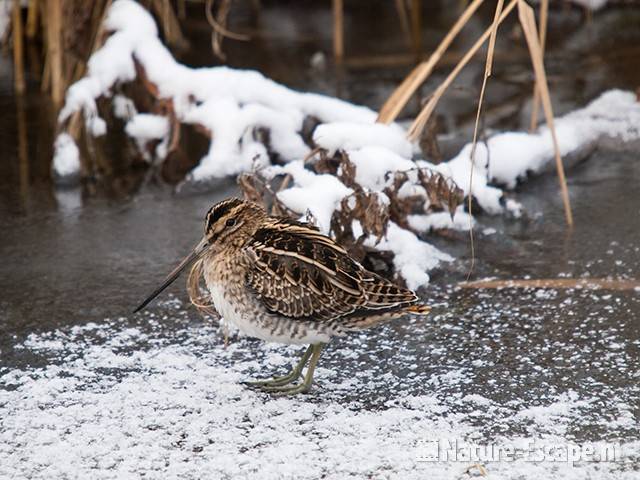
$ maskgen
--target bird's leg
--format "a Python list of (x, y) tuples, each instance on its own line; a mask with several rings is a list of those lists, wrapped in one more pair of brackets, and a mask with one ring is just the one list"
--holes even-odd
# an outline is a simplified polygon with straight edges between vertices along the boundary
[(309, 345), (305, 352), (297, 364), (286, 375), (258, 381), (245, 382), (251, 386), (260, 387), (272, 387), (286, 385), (298, 379), (300, 376), (304, 367), (313, 353), (313, 345)]
[(312, 352), (309, 364), (303, 382), (295, 385), (269, 386), (264, 387), (263, 390), (276, 395), (291, 395), (308, 392), (312, 384), (314, 372), (323, 348), (326, 344), (320, 343), (311, 346)]

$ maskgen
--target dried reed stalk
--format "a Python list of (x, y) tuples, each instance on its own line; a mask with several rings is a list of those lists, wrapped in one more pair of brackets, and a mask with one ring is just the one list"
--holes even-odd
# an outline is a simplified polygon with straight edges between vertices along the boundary
[(152, 0), (149, 10), (150, 9), (156, 14), (160, 21), (160, 25), (167, 43), (172, 46), (179, 49), (185, 49), (188, 47), (189, 43), (183, 32), (176, 14), (172, 6), (172, 2), (167, 0)]
[(422, 22), (421, 9), (422, 0), (410, 0), (410, 8), (411, 30), (412, 44), (415, 55), (419, 57), (422, 45)]
[(13, 4), (12, 13), (13, 44), (14, 74), (14, 86), (16, 94), (20, 95), (25, 92), (24, 63), (24, 50), (23, 27), (21, 13), (21, 4), (20, 0), (14, 0)]
[(49, 71), (52, 99), (55, 105), (60, 105), (63, 99), (65, 86), (65, 80), (63, 77), (63, 67), (62, 30), (62, 0), (47, 0), (46, 5), (47, 27), (47, 59), (49, 67)]
[[(418, 138), (441, 97), (460, 72), (466, 65), (490, 36), (493, 29), (493, 25), (491, 25), (467, 52), (447, 78), (440, 85), (433, 94), (409, 128), (408, 136), (410, 140), (414, 141)], [(502, 22), (511, 12), (517, 4), (518, 0), (512, 0), (509, 4), (503, 11), (498, 20), (498, 24)]]
[(404, 35), (408, 45), (412, 45), (412, 37), (410, 24), (409, 20), (409, 16), (406, 5), (405, 0), (395, 0), (395, 4), (396, 12), (399, 18), (401, 29)]
[(521, 279), (499, 280), (485, 280), (470, 282), (462, 282), (458, 284), (459, 287), (467, 289), (491, 289), (514, 288), (573, 289), (632, 290), (640, 288), (640, 281), (636, 280), (621, 280), (605, 279), (583, 278), (579, 279), (565, 278), (557, 278), (555, 279)]
[(475, 157), (479, 124), (487, 84), (489, 76), (491, 76), (497, 31), (499, 24), (500, 17), (502, 13), (504, 0), (498, 0), (493, 20), (487, 53), (484, 75), (479, 97), (475, 121), (470, 159), (471, 165), (469, 180), (468, 208), (469, 214), (469, 231), (471, 254), (471, 263), (467, 277), (468, 281), (473, 271), (475, 264), (475, 252), (473, 230), (472, 196), (473, 176), (475, 161)]
[(222, 25), (214, 16), (212, 11), (214, 0), (207, 0), (205, 7), (205, 11), (207, 20), (211, 27), (219, 34), (225, 37), (241, 41), (246, 41), (250, 40), (250, 36), (243, 34), (238, 33), (228, 30), (225, 25)]
[[(102, 10), (97, 9), (93, 12), (92, 25), (91, 31), (93, 36), (91, 40), (92, 44), (89, 54), (89, 57), (103, 45), (106, 30), (105, 27), (105, 21), (112, 4), (112, 0), (106, 0), (102, 6)], [(83, 118), (82, 111), (80, 110), (74, 113), (69, 120), (66, 130), (69, 135), (73, 137), (76, 142), (80, 139), (83, 125)], [(98, 154), (88, 157), (81, 155), (81, 174), (84, 178), (92, 171), (90, 159), (94, 161), (98, 160)], [(73, 81), (77, 80), (86, 72), (87, 62), (79, 62), (76, 68)], [(92, 138), (91, 136), (85, 136), (87, 147), (94, 149), (90, 143)], [(110, 163), (106, 162), (107, 168), (111, 167)]]
[(39, 0), (31, 0), (28, 4), (28, 10), (26, 26), (26, 34), (27, 38), (32, 39), (36, 37), (38, 29), (38, 19), (40, 11)]
[(556, 165), (560, 184), (566, 220), (569, 227), (573, 227), (573, 219), (567, 185), (554, 124), (554, 119), (550, 96), (543, 61), (543, 56), (536, 29), (536, 24), (533, 9), (522, 0), (518, 0), (518, 6), (519, 18), (523, 29), (530, 53), (536, 78), (536, 83), (540, 92), (544, 112), (549, 130), (551, 135), (554, 148)]
[(435, 66), (454, 40), (457, 35), (484, 0), (474, 0), (466, 9), (436, 49), (429, 59), (417, 65), (386, 101), (378, 115), (377, 122), (388, 124), (394, 121), (405, 106), (411, 97), (432, 72)]
[(342, 63), (344, 56), (344, 9), (343, 0), (333, 0), (333, 43), (334, 59), (337, 64)]
[[(546, 36), (548, 20), (548, 4), (549, 0), (541, 0), (540, 19), (539, 42), (543, 56), (544, 56), (546, 43)], [(537, 127), (540, 101), (540, 92), (537, 83), (534, 86), (534, 91), (530, 124), (529, 131), (534, 132)]]
[(211, 39), (212, 49), (214, 53), (220, 60), (225, 61), (227, 57), (222, 50), (222, 41), (227, 37), (235, 40), (244, 41), (250, 40), (249, 35), (239, 34), (231, 31), (227, 29), (227, 19), (231, 6), (231, 0), (223, 0), (217, 12), (217, 19), (213, 12), (214, 0), (207, 0), (205, 6), (205, 12), (207, 20), (212, 29)]

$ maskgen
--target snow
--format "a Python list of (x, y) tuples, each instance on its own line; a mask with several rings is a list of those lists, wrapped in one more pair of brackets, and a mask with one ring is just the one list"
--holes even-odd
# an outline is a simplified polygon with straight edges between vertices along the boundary
[[(590, 10), (596, 11), (601, 9), (605, 7), (609, 0), (568, 0), (577, 5)], [(541, 0), (535, 0), (535, 3), (539, 4)]]
[(323, 233), (328, 234), (330, 229), (333, 212), (337, 209), (341, 200), (352, 193), (352, 189), (347, 187), (334, 176), (326, 174), (319, 176), (304, 168), (303, 162), (297, 160), (282, 167), (275, 166), (268, 169), (265, 173), (270, 176), (284, 173), (292, 176), (295, 186), (283, 190), (277, 193), (278, 199), (295, 212), (303, 216), (310, 211), (316, 221), (316, 225)]
[(386, 237), (376, 247), (381, 250), (391, 250), (394, 254), (393, 264), (396, 270), (405, 280), (409, 288), (414, 290), (429, 283), (429, 276), (426, 272), (436, 267), (441, 261), (450, 262), (454, 260), (451, 256), (439, 250), (426, 242), (419, 240), (415, 234), (398, 226), (398, 225), (390, 221)]
[(145, 141), (153, 139), (163, 139), (169, 132), (169, 123), (166, 117), (150, 114), (136, 114), (128, 121), (125, 127), (125, 132), (130, 136)]
[(72, 137), (65, 133), (61, 133), (57, 138), (55, 142), (54, 149), (53, 167), (56, 174), (62, 177), (72, 175), (78, 172), (80, 167), (79, 151)]
[[(144, 67), (147, 77), (158, 89), (160, 97), (171, 99), (179, 122), (202, 124), (211, 134), (211, 145), (208, 153), (190, 175), (190, 180), (197, 181), (236, 174), (269, 163), (267, 147), (251, 133), (257, 128), (267, 128), (270, 133), (270, 147), (285, 163), (302, 159), (310, 150), (299, 135), (306, 116), (316, 116), (320, 122), (313, 135), (314, 141), (330, 153), (343, 149), (356, 157), (361, 177), (380, 178), (379, 172), (365, 172), (363, 167), (366, 156), (372, 169), (407, 170), (414, 148), (399, 125), (375, 124), (376, 114), (370, 109), (318, 94), (297, 92), (271, 81), (257, 72), (218, 67), (193, 69), (177, 63), (158, 37), (158, 30), (150, 14), (133, 0), (116, 0), (110, 9), (104, 26), (113, 34), (89, 59), (87, 75), (69, 88), (59, 119), (64, 123), (74, 112), (82, 111), (95, 135), (104, 134), (105, 124), (97, 117), (96, 98), (115, 94), (118, 85), (133, 80), (136, 75), (134, 58)], [(493, 181), (511, 188), (529, 172), (538, 172), (554, 158), (549, 130), (544, 127), (534, 134), (507, 132), (490, 137), (487, 145), (479, 144), (476, 153), (472, 193), (488, 213), (502, 213), (501, 190), (488, 185)], [(586, 107), (556, 120), (558, 138), (563, 155), (599, 142), (604, 137), (627, 142), (639, 139), (640, 106), (633, 93), (614, 90), (604, 94)], [(470, 169), (469, 155), (471, 148), (468, 144), (456, 157), (437, 166), (437, 170), (452, 177), (461, 188), (468, 189)], [(122, 100), (116, 93), (113, 104), (116, 111), (124, 115)]]
[(106, 29), (113, 32), (102, 47), (93, 54), (89, 62), (87, 75), (69, 88), (58, 121), (65, 122), (74, 112), (83, 111), (86, 119), (97, 115), (96, 98), (103, 96), (110, 96), (118, 85), (135, 79), (134, 57), (144, 68), (148, 79), (157, 86), (160, 97), (171, 99), (178, 120), (187, 123), (198, 122), (211, 132), (212, 140), (210, 151), (191, 174), (191, 179), (197, 181), (234, 174), (251, 169), (255, 155), (266, 155), (265, 147), (260, 148), (246, 134), (256, 127), (268, 127), (271, 131), (271, 145), (284, 161), (300, 158), (310, 151), (299, 135), (306, 116), (315, 116), (323, 122), (342, 122), (374, 124), (376, 115), (372, 110), (322, 95), (296, 92), (272, 81), (257, 72), (218, 67), (193, 69), (177, 63), (158, 37), (157, 29), (150, 14), (136, 2), (129, 0), (116, 0), (110, 9), (106, 21)]
[[(272, 346), (241, 338), (224, 347), (214, 326), (186, 320), (178, 310), (161, 321), (151, 312), (137, 325), (124, 318), (32, 334), (14, 349), (33, 358), (53, 358), (47, 363), (0, 369), (0, 478), (79, 478), (112, 479), (135, 477), (156, 478), (217, 478), (304, 479), (381, 478), (413, 480), (428, 478), (457, 479), (477, 461), (463, 457), (447, 461), (422, 461), (428, 442), (465, 444), (527, 449), (531, 445), (577, 445), (570, 431), (593, 425), (594, 419), (584, 413), (595, 402), (571, 390), (546, 394), (534, 404), (489, 393), (477, 394), (469, 383), (470, 369), (455, 365), (442, 374), (425, 374), (421, 365), (415, 378), (395, 376), (387, 361), (377, 362), (390, 349), (404, 366), (422, 362), (404, 351), (387, 329), (377, 338), (373, 360), (359, 366), (357, 376), (339, 374), (339, 366), (371, 353), (364, 333), (352, 337), (340, 348), (330, 348), (321, 361), (312, 394), (289, 398), (275, 398), (254, 391), (239, 382), (290, 364), (298, 348)], [(566, 478), (633, 479), (638, 475), (629, 467), (640, 441), (591, 442), (595, 448), (615, 444), (626, 457), (613, 462), (532, 461), (516, 456), (508, 461), (481, 461), (491, 478)], [(629, 404), (615, 400), (622, 426), (634, 426)], [(425, 326), (411, 325), (413, 335), (425, 335)], [(371, 405), (369, 398), (390, 398)], [(607, 428), (601, 419), (596, 425)]]
[(389, 184), (385, 176), (390, 172), (411, 170), (416, 168), (416, 164), (410, 160), (401, 156), (389, 149), (378, 146), (364, 146), (356, 150), (348, 150), (350, 161), (356, 166), (356, 174), (355, 179), (358, 184), (366, 188), (374, 190), (380, 190)]
[(121, 94), (118, 94), (113, 96), (113, 109), (114, 115), (118, 118), (122, 119), (127, 120), (131, 119), (137, 112), (135, 105), (131, 99)]
[[(620, 144), (636, 141), (640, 138), (640, 105), (634, 93), (618, 90), (612, 90), (604, 93), (585, 107), (555, 120), (556, 131), (561, 155), (566, 156), (581, 148), (597, 145), (605, 139), (618, 140)], [(487, 151), (483, 144), (478, 145), (476, 160), (488, 165), (488, 177), (493, 180), (510, 188), (515, 187), (517, 180), (523, 178), (529, 171), (538, 172), (554, 158), (553, 146), (550, 133), (546, 127), (542, 127), (537, 133), (532, 134), (508, 132), (492, 136), (488, 142), (490, 161), (486, 159)]]
[(605, 7), (606, 5), (608, 0), (570, 0), (574, 3), (591, 10), (599, 10)]
[(428, 232), (432, 230), (443, 229), (450, 229), (464, 231), (468, 231), (471, 225), (475, 225), (477, 221), (465, 212), (463, 206), (459, 206), (456, 211), (453, 220), (448, 212), (437, 212), (426, 215), (409, 215), (408, 218), (409, 225), (415, 230), (422, 232)]
[(317, 126), (314, 132), (313, 139), (318, 146), (326, 149), (332, 155), (337, 149), (348, 150), (356, 150), (360, 148), (371, 146), (380, 146), (406, 158), (411, 158), (412, 152), (412, 145), (407, 139), (405, 131), (397, 125), (352, 123), (344, 122), (334, 122)]

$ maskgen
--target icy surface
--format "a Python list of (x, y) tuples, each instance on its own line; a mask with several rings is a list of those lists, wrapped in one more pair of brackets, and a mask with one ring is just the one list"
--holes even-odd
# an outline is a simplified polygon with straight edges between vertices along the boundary
[[(546, 291), (546, 295), (515, 293), (527, 297), (531, 310), (492, 309), (509, 300), (508, 293), (475, 298), (476, 305), (461, 317), (449, 311), (460, 299), (440, 298), (440, 311), (426, 321), (405, 320), (332, 343), (323, 357), (312, 394), (293, 398), (273, 398), (245, 387), (241, 381), (285, 370), (299, 350), (235, 337), (225, 349), (218, 329), (208, 322), (190, 318), (177, 301), (166, 302), (165, 313), (148, 313), (136, 320), (123, 318), (31, 334), (14, 348), (29, 360), (22, 366), (0, 367), (0, 478), (125, 478), (133, 475), (151, 478), (328, 478), (457, 479), (476, 462), (463, 457), (455, 461), (419, 461), (425, 454), (423, 442), (435, 440), (526, 449), (530, 445), (617, 445), (621, 456), (614, 462), (531, 461), (523, 457), (499, 462), (481, 461), (491, 478), (573, 478), (637, 479), (639, 434), (635, 417), (637, 386), (615, 383), (622, 378), (638, 378), (638, 364), (633, 359), (639, 343), (618, 328), (601, 328), (597, 311), (570, 327), (555, 319), (572, 317), (576, 302), (558, 291)], [(609, 295), (586, 293), (596, 305), (618, 304)], [(517, 367), (505, 371), (498, 359), (517, 355)], [(587, 351), (600, 351), (598, 366)], [(574, 338), (564, 341), (568, 327)]]

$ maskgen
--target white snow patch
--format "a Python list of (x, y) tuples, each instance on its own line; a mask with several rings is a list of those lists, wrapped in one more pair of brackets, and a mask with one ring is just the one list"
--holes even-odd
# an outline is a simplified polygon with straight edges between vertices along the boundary
[(268, 169), (268, 173), (274, 175), (281, 173), (289, 173), (296, 185), (277, 193), (278, 199), (294, 211), (302, 216), (309, 210), (316, 219), (317, 226), (323, 233), (328, 234), (330, 229), (333, 212), (337, 209), (341, 200), (353, 192), (334, 176), (330, 175), (317, 175), (309, 170), (305, 169), (302, 161), (296, 161), (281, 167), (274, 166)]
[[(156, 337), (129, 326), (125, 320), (33, 335), (17, 348), (33, 355), (51, 354), (59, 360), (44, 367), (4, 368), (0, 377), (0, 478), (81, 478), (114, 479), (141, 476), (151, 478), (222, 478), (299, 479), (384, 478), (394, 479), (461, 478), (474, 461), (419, 462), (424, 453), (424, 442), (432, 441), (517, 447), (527, 451), (529, 444), (562, 445), (573, 443), (564, 430), (570, 422), (582, 422), (577, 408), (589, 402), (568, 391), (539, 407), (524, 407), (513, 401), (501, 403), (477, 394), (445, 398), (432, 394), (413, 395), (398, 389), (382, 408), (367, 408), (366, 402), (343, 400), (356, 391), (386, 391), (389, 374), (379, 375), (360, 369), (361, 376), (336, 385), (329, 370), (320, 367), (311, 395), (277, 399), (251, 390), (239, 383), (261, 370), (283, 365), (282, 349), (242, 340), (226, 348), (217, 342), (213, 327), (198, 325), (177, 330), (174, 337)], [(533, 462), (515, 456), (511, 461), (483, 462), (491, 478), (569, 478), (631, 479), (638, 475), (617, 462)], [(498, 428), (523, 420), (529, 422), (528, 435), (483, 437), (482, 426)], [(465, 372), (456, 369), (437, 379), (453, 386), (465, 381)], [(640, 442), (629, 441), (619, 444), (627, 455), (637, 452)], [(473, 408), (468, 416), (458, 412), (470, 403)], [(351, 350), (365, 351), (355, 340)], [(162, 326), (148, 319), (159, 330)]]
[[(441, 261), (452, 262), (454, 258), (429, 244), (418, 239), (416, 235), (409, 231), (401, 228), (393, 222), (389, 222), (387, 234), (376, 247), (382, 250), (391, 250), (394, 254), (393, 264), (395, 268), (406, 281), (408, 287), (414, 290), (429, 283), (429, 276), (426, 272), (436, 267)], [(369, 239), (367, 243), (371, 245), (375, 240)]]
[(317, 126), (314, 132), (313, 139), (317, 145), (326, 149), (332, 154), (338, 149), (347, 150), (356, 150), (364, 147), (375, 146), (384, 147), (399, 155), (410, 159), (412, 154), (412, 144), (407, 140), (406, 133), (402, 128), (395, 124), (389, 125), (378, 123), (369, 124), (346, 122), (335, 122)]
[[(112, 33), (103, 46), (92, 55), (88, 63), (88, 74), (68, 89), (64, 106), (59, 115), (59, 121), (64, 123), (74, 112), (83, 111), (86, 119), (97, 116), (96, 98), (110, 95), (117, 85), (133, 80), (136, 75), (134, 58), (142, 65), (150, 82), (158, 88), (160, 97), (171, 99), (178, 122), (199, 122), (211, 132), (212, 140), (209, 152), (191, 174), (191, 178), (196, 181), (238, 173), (252, 168), (254, 157), (267, 154), (247, 133), (259, 127), (267, 127), (270, 132), (271, 147), (286, 161), (302, 158), (309, 150), (299, 135), (305, 116), (315, 116), (322, 122), (345, 122), (366, 124), (375, 129), (383, 128), (374, 124), (377, 115), (369, 109), (323, 95), (296, 92), (272, 81), (257, 72), (218, 67), (193, 69), (177, 63), (158, 37), (157, 29), (151, 15), (139, 4), (131, 0), (116, 0), (109, 10), (105, 26)], [(385, 127), (390, 132), (397, 130), (393, 141), (398, 144), (405, 143), (398, 127)], [(116, 109), (122, 113), (121, 105)]]
[(372, 144), (372, 146), (364, 146), (356, 150), (348, 152), (350, 161), (356, 166), (356, 175), (355, 179), (357, 183), (366, 188), (373, 190), (382, 190), (388, 183), (386, 177), (388, 173), (410, 170), (416, 168), (416, 164), (412, 161), (402, 156), (390, 149)]
[(463, 206), (459, 206), (452, 219), (451, 215), (447, 212), (437, 212), (426, 215), (408, 215), (408, 221), (410, 226), (417, 231), (428, 232), (432, 230), (445, 229), (450, 229), (464, 231), (468, 231), (471, 225), (475, 225), (476, 220), (466, 213)]
[[(634, 93), (618, 90), (611, 90), (592, 101), (587, 107), (575, 111), (555, 120), (556, 132), (561, 155), (565, 156), (579, 149), (595, 145), (603, 138), (616, 139), (621, 143), (634, 141), (640, 138), (640, 105)], [(514, 187), (518, 179), (523, 177), (528, 172), (538, 172), (554, 159), (553, 145), (549, 129), (544, 125), (535, 134), (509, 132), (496, 135), (487, 140), (491, 159), (488, 163), (488, 177), (510, 188)], [(486, 147), (478, 150), (479, 156), (486, 156)]]
[(167, 136), (169, 132), (169, 123), (167, 118), (159, 115), (147, 114), (140, 113), (133, 116), (127, 123), (125, 127), (125, 130), (128, 135), (142, 141), (146, 141), (154, 139), (161, 139)]
[(72, 137), (66, 133), (61, 133), (57, 138), (55, 142), (54, 149), (53, 166), (55, 173), (62, 177), (71, 175), (79, 171), (80, 167), (79, 151)]
[(127, 121), (134, 117), (138, 113), (135, 105), (131, 99), (121, 94), (118, 94), (113, 96), (113, 112), (116, 117)]

